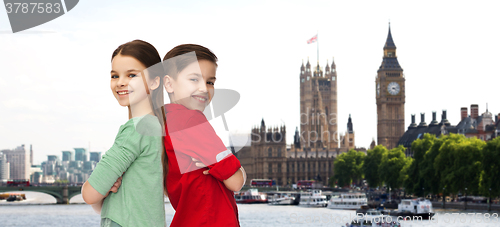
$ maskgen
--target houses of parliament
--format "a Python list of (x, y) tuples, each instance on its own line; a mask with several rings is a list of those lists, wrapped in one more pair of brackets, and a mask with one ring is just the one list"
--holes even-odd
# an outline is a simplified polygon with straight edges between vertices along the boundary
[[(236, 155), (247, 172), (247, 186), (251, 179), (274, 179), (279, 186), (293, 184), (300, 180), (309, 180), (314, 179), (328, 186), (328, 179), (333, 176), (333, 162), (338, 155), (353, 149), (366, 152), (366, 148), (356, 148), (355, 143), (355, 134), (351, 117), (349, 116), (345, 133), (339, 135), (337, 120), (337, 73), (335, 63), (327, 64), (323, 70), (318, 64), (312, 67), (308, 59), (306, 66), (302, 63), (298, 80), (300, 84), (300, 128), (295, 129), (293, 143), (286, 144), (286, 126), (268, 126), (263, 118), (259, 125), (251, 129), (251, 145), (241, 149)], [(377, 111), (377, 144), (381, 144), (389, 148), (395, 147), (404, 130), (405, 79), (403, 75), (403, 71), (398, 62), (395, 47), (390, 28), (384, 48), (383, 61), (377, 72), (375, 84)], [(372, 141), (371, 148), (375, 146), (375, 141)]]

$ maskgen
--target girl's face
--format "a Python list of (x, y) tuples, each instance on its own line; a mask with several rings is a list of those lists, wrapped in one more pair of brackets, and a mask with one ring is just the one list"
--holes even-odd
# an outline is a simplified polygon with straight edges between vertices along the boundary
[(129, 106), (137, 104), (142, 101), (147, 100), (146, 86), (143, 81), (144, 75), (148, 81), (148, 77), (146, 67), (140, 62), (136, 59), (130, 56), (129, 56), (119, 54), (113, 58), (112, 63), (111, 78), (110, 87), (113, 94), (118, 101), (121, 106)]
[(203, 112), (205, 108), (210, 102), (214, 94), (214, 87), (216, 71), (217, 66), (213, 62), (206, 60), (200, 60), (192, 63), (185, 68), (178, 74), (176, 80), (167, 75), (165, 78), (165, 86), (167, 91), (170, 95), (171, 103), (180, 104), (191, 110), (198, 110)]

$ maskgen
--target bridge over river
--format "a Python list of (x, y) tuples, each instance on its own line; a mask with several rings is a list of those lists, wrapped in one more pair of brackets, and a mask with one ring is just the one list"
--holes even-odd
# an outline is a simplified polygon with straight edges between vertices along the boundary
[(31, 191), (45, 193), (53, 196), (56, 200), (58, 204), (68, 204), (71, 198), (76, 195), (81, 194), (81, 186), (58, 185), (59, 186), (0, 186), (0, 192), (26, 191)]

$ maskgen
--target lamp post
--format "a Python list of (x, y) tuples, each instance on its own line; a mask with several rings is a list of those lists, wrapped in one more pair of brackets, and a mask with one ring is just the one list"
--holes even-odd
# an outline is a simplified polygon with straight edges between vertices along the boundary
[(465, 188), (465, 204), (464, 202), (465, 206), (464, 204), (465, 208), (464, 208), (466, 211), (467, 207), (467, 188)]
[(489, 192), (488, 207), (488, 211), (491, 211), (491, 188), (489, 188)]
[(445, 206), (445, 196), (446, 198), (445, 193), (445, 187), (443, 187), (443, 202), (442, 207), (444, 210)]

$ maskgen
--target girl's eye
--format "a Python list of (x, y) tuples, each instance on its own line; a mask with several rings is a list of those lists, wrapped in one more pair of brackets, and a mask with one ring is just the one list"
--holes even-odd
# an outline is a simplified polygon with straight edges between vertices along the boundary
[(113, 79), (118, 78), (118, 76), (116, 75), (111, 75), (112, 80)]
[(207, 84), (212, 85), (214, 85), (214, 82), (207, 82)]
[(129, 77), (133, 78), (137, 76), (136, 74), (130, 74)]

